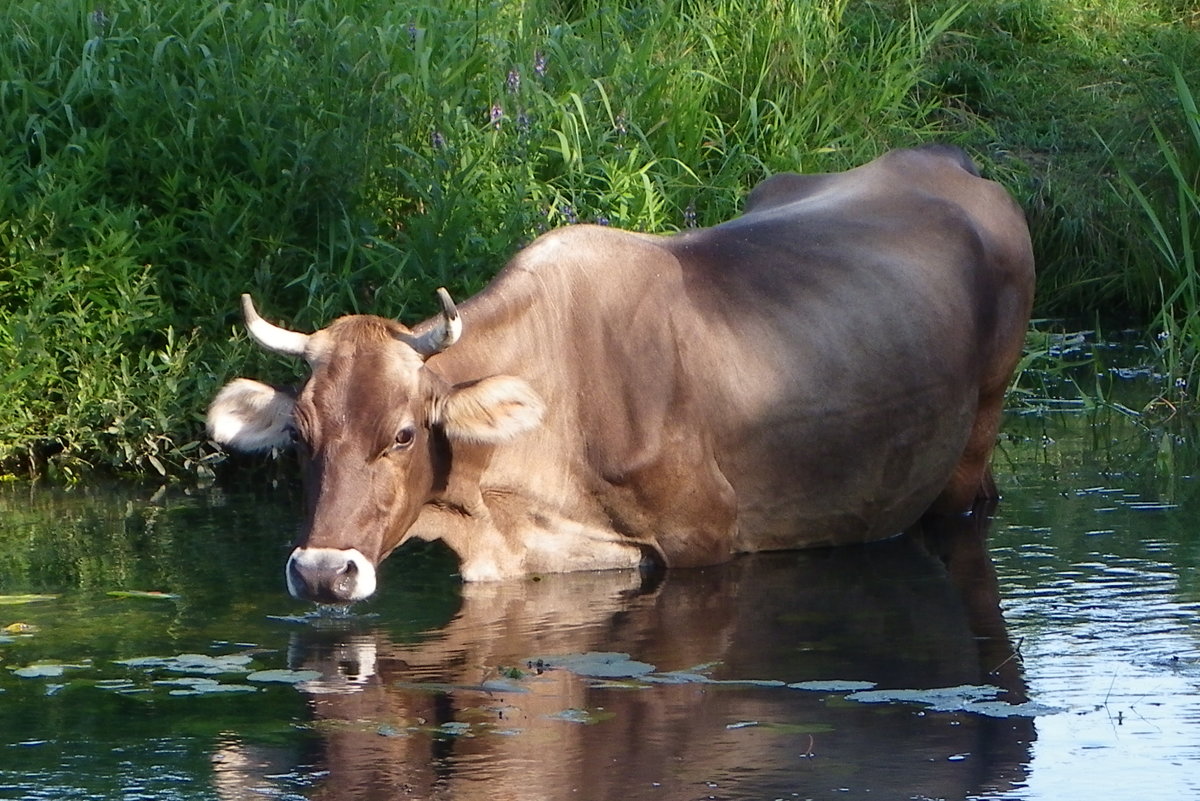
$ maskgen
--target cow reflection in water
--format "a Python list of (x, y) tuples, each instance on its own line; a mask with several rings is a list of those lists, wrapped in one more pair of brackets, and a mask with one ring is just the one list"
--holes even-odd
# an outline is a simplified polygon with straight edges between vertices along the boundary
[[(986, 515), (978, 514), (881, 544), (819, 552), (749, 556), (725, 565), (649, 578), (627, 571), (552, 576), (539, 580), (466, 585), (460, 614), (421, 643), (397, 643), (380, 631), (352, 634), (304, 630), (293, 638), (292, 667), (320, 670), (324, 677), (305, 686), (320, 744), (311, 769), (327, 773), (306, 796), (315, 799), (655, 799), (813, 797), (960, 798), (1019, 785), (1034, 731), (1030, 718), (992, 718), (970, 713), (922, 713), (919, 706), (846, 702), (844, 695), (768, 686), (698, 683), (601, 686), (558, 668), (515, 681), (525, 693), (493, 689), (503, 667), (529, 668), (538, 657), (597, 651), (621, 651), (664, 672), (706, 666), (712, 679), (869, 681), (881, 687), (918, 689), (985, 684), (1002, 687), (1005, 701), (1024, 702), (1023, 681), (999, 609), (996, 578), (985, 548)], [(254, 776), (224, 776), (228, 787), (253, 785)]]

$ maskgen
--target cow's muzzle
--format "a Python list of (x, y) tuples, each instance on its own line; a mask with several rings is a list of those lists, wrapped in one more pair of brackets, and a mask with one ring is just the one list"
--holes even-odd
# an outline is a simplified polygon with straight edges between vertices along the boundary
[(373, 563), (356, 549), (308, 548), (298, 547), (292, 553), (286, 566), (286, 579), (290, 594), (297, 599), (325, 603), (348, 603), (365, 599), (373, 593), (376, 587), (376, 573)]

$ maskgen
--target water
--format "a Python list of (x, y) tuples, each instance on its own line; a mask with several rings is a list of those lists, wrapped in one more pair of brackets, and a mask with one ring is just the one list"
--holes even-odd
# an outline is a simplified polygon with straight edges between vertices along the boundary
[(94, 487), (71, 490), (0, 486), (0, 629), (0, 762), (1, 799), (664, 799), (1123, 799), (1200, 797), (1200, 537), (1195, 451), (1184, 440), (1150, 431), (1117, 412), (1010, 418), (996, 465), (1006, 496), (991, 521), (979, 514), (921, 534), (861, 548), (756, 556), (711, 569), (648, 576), (618, 571), (488, 585), (460, 585), (448, 554), (434, 549), (395, 555), (384, 567), (380, 597), (339, 616), (287, 599), (281, 570), (299, 501), (291, 492)]

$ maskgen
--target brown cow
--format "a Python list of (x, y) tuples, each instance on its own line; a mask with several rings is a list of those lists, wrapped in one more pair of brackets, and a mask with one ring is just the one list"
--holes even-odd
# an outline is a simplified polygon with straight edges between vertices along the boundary
[(648, 559), (670, 567), (718, 563), (739, 552), (863, 542), (892, 536), (928, 512), (961, 513), (978, 497), (995, 495), (988, 465), (1007, 385), (1021, 350), (1035, 282), (1029, 234), (1022, 212), (1000, 186), (980, 178), (964, 154), (953, 147), (897, 150), (844, 174), (775, 176), (751, 192), (744, 215), (716, 227), (662, 237), (593, 226), (574, 226), (547, 233), (515, 256), (486, 289), (457, 308), (442, 291), (443, 314), (414, 329), (375, 316), (346, 316), (310, 336), (263, 322), (244, 295), (248, 332), (269, 351), (305, 357), (313, 372), (297, 396), (241, 378), (222, 388), (208, 412), (211, 438), (235, 450), (262, 451), (297, 443), (309, 506), (305, 528), (286, 568), (289, 588), (295, 597), (334, 602), (363, 599), (376, 589), (376, 565), (407, 538), (441, 539), (458, 554), (467, 582), (539, 573), (634, 566)]

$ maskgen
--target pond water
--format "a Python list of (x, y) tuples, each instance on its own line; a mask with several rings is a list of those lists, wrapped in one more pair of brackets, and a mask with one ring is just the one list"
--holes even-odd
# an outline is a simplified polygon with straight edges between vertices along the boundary
[(386, 563), (379, 597), (339, 616), (287, 598), (281, 571), (299, 503), (292, 490), (0, 487), (0, 799), (665, 799), (1120, 799), (1200, 797), (1200, 513), (1195, 452), (1180, 435), (1152, 431), (1113, 409), (1011, 417), (995, 464), (1005, 497), (998, 508), (882, 544), (845, 549), (745, 557), (718, 568), (651, 575), (619, 571), (465, 587), (454, 578), (454, 560), (435, 548), (399, 553)]

